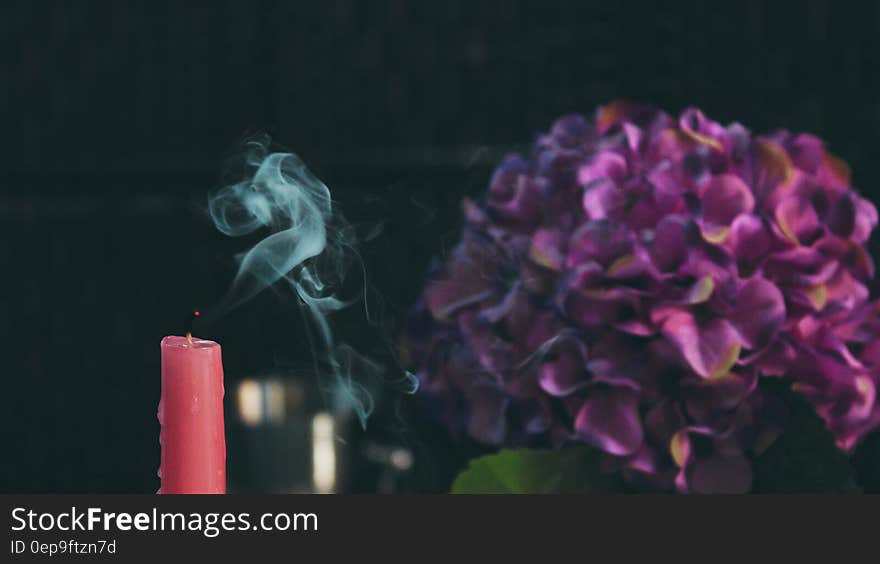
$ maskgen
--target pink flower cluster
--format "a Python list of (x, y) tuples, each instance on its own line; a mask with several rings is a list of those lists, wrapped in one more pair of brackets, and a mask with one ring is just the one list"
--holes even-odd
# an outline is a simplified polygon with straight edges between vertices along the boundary
[(880, 406), (876, 398), (880, 375), (880, 303), (872, 293), (873, 263), (864, 246), (877, 222), (877, 210), (851, 187), (848, 167), (811, 134), (783, 131), (757, 136), (738, 123), (722, 126), (692, 107), (676, 119), (651, 107), (619, 102), (600, 108), (592, 121), (580, 116), (565, 116), (535, 142), (530, 154), (509, 156), (495, 171), (484, 203), (466, 202), (462, 240), (445, 262), (438, 264), (412, 316), (408, 344), (428, 408), (455, 430), (490, 445), (589, 443), (602, 451), (635, 483), (681, 491), (738, 492), (751, 488), (752, 462), (782, 431), (785, 406), (763, 383), (772, 378), (789, 384), (812, 404), (846, 452), (880, 423)]

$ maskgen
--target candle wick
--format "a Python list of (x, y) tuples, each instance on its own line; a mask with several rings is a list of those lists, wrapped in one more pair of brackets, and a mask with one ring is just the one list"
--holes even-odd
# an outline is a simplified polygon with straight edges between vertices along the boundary
[(185, 320), (185, 331), (186, 339), (189, 346), (193, 345), (192, 332), (192, 327), (194, 319), (201, 315), (199, 310), (194, 310)]

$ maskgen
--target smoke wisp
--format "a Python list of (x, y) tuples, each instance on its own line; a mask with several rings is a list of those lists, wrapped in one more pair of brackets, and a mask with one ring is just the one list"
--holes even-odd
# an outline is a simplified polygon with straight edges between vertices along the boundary
[[(302, 304), (314, 332), (313, 347), (322, 392), (332, 400), (335, 409), (354, 411), (363, 426), (373, 409), (373, 399), (365, 383), (381, 377), (383, 366), (360, 355), (351, 346), (336, 342), (329, 317), (333, 312), (351, 305), (356, 301), (339, 298), (338, 292), (348, 271), (355, 263), (363, 267), (354, 245), (354, 232), (335, 211), (330, 191), (322, 181), (312, 174), (297, 155), (287, 152), (271, 152), (269, 136), (262, 135), (245, 142), (243, 180), (220, 188), (209, 198), (209, 212), (215, 227), (227, 236), (240, 237), (265, 229), (269, 234), (240, 256), (238, 270), (227, 295), (217, 310), (222, 313), (239, 306), (265, 289), (278, 284), (288, 285)], [(364, 299), (365, 324), (369, 322), (369, 313)], [(410, 388), (414, 391), (414, 378), (407, 378)]]

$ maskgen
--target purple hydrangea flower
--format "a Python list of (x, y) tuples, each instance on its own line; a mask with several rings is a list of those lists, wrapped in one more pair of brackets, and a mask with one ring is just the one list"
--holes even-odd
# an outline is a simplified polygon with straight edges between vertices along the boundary
[(751, 488), (751, 462), (781, 434), (785, 405), (759, 382), (772, 378), (788, 382), (813, 405), (845, 452), (880, 423), (876, 392), (880, 378), (880, 307), (870, 289), (875, 267), (864, 246), (877, 222), (877, 210), (851, 187), (847, 164), (826, 152), (823, 142), (813, 135), (784, 132), (755, 136), (737, 122), (723, 127), (692, 107), (676, 119), (649, 107), (619, 102), (600, 108), (592, 121), (576, 115), (561, 118), (535, 142), (530, 155), (510, 155), (494, 172), (483, 204), (465, 200), (463, 238), (445, 262), (437, 266), (413, 314), (407, 345), (430, 408), (454, 431), (495, 446), (584, 443), (598, 447), (631, 482), (641, 486), (690, 492), (742, 492)]

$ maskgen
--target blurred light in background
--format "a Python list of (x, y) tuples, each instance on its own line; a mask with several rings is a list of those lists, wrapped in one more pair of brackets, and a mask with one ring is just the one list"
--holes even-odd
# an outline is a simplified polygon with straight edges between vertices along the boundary
[(233, 402), (227, 435), (229, 493), (346, 493), (355, 489), (386, 493), (399, 491), (402, 479), (410, 472), (414, 464), (413, 452), (401, 445), (365, 437), (351, 413), (328, 411), (314, 378), (298, 374), (274, 372), (265, 376), (252, 374), (239, 380), (230, 396)]
[(325, 411), (315, 415), (312, 419), (312, 479), (314, 491), (318, 493), (333, 493), (336, 489), (336, 474), (337, 470), (336, 463), (335, 440), (335, 422), (333, 416)]
[(240, 382), (237, 389), (237, 410), (240, 421), (247, 426), (256, 426), (262, 424), (280, 424), (289, 413), (294, 413), (300, 409), (304, 393), (298, 382), (271, 378), (259, 380), (248, 377)]

